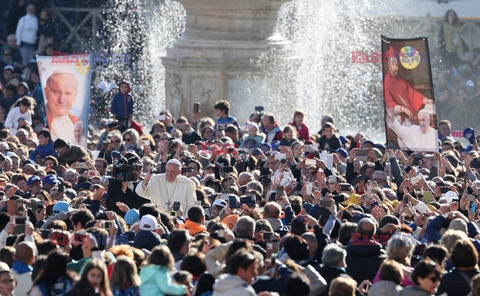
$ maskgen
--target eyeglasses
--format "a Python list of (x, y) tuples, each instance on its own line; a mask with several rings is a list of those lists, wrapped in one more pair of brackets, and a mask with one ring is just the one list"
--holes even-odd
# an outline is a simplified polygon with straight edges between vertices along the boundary
[(440, 280), (441, 278), (438, 276), (434, 276), (436, 277), (427, 277), (434, 283)]
[(119, 139), (114, 141), (116, 143), (121, 143), (121, 140)]
[(129, 142), (133, 139), (129, 138), (124, 138), (125, 143), (126, 142)]

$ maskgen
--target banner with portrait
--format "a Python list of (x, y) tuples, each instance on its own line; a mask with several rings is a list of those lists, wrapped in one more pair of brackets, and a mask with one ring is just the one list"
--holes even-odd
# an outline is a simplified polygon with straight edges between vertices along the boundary
[(438, 151), (438, 136), (435, 104), (431, 71), (430, 58), (427, 38), (423, 37), (410, 39), (394, 39), (382, 36), (382, 53), (383, 87), (385, 114), (385, 125), (387, 145), (392, 148), (415, 151), (426, 151), (433, 152)]
[(53, 140), (60, 138), (71, 144), (77, 145), (87, 148), (87, 142), (90, 98), (91, 72), (90, 56), (86, 54), (82, 55), (73, 54), (69, 55), (65, 55), (61, 56), (37, 56), (37, 60), (42, 89), (44, 97), (46, 116), (45, 121), (50, 131)]

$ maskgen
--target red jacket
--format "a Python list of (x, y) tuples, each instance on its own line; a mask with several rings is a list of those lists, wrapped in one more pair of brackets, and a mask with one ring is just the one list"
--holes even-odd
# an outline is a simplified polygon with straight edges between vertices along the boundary
[(288, 124), (296, 128), (297, 134), (298, 134), (298, 138), (305, 140), (303, 141), (307, 141), (310, 139), (309, 135), (309, 131), (308, 127), (304, 124), (302, 122), (302, 127), (300, 131), (297, 126), (296, 126), (294, 122)]

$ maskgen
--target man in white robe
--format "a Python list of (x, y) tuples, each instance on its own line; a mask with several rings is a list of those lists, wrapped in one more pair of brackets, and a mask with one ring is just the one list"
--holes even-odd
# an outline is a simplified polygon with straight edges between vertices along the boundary
[[(419, 125), (403, 126), (396, 119), (392, 119), (389, 127), (397, 134), (400, 143), (400, 139), (406, 147), (400, 147), (403, 149), (408, 149), (414, 151), (438, 151), (438, 131), (430, 126), (430, 113), (425, 109), (423, 109), (418, 112)], [(393, 117), (387, 116), (391, 119)]]
[(162, 174), (155, 174), (149, 173), (142, 182), (139, 183), (136, 188), (136, 193), (141, 196), (151, 199), (154, 204), (156, 204), (160, 211), (172, 211), (173, 209), (174, 202), (179, 202), (183, 213), (187, 212), (189, 207), (195, 205), (196, 198), (195, 183), (187, 177), (180, 175), (181, 171), (181, 163), (175, 159), (167, 161), (166, 169), (166, 173)]

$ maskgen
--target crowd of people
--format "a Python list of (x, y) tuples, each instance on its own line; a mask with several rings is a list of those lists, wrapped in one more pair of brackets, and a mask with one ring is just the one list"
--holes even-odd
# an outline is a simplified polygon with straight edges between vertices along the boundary
[[(86, 147), (57, 137), (46, 128), (45, 107), (38, 71), (29, 55), (36, 50), (47, 50), (52, 39), (45, 26), (39, 40), (28, 39), (28, 24), (35, 15), (35, 5), (17, 1), (27, 13), (21, 24), (25, 34), (10, 34), (2, 48), (0, 66), (3, 89), (0, 99), (0, 265), (0, 295), (215, 295), (480, 295), (479, 254), (480, 138), (471, 137), (471, 145), (465, 147), (452, 136), (450, 120), (439, 120), (438, 131), (441, 151), (429, 153), (394, 150), (372, 141), (367, 134), (339, 135), (335, 127), (334, 116), (323, 116), (321, 131), (313, 131), (304, 123), (305, 112), (293, 111), (291, 122), (282, 129), (273, 115), (258, 108), (243, 126), (230, 113), (230, 102), (222, 100), (213, 105), (216, 118), (200, 117), (199, 108), (193, 108), (193, 118), (175, 117), (167, 110), (162, 110), (148, 133), (134, 123), (134, 102), (128, 81), (121, 81), (111, 104), (111, 118), (100, 120), (97, 133), (90, 133)], [(438, 104), (444, 103), (451, 87), (460, 90), (471, 87), (464, 93), (478, 95), (479, 77), (474, 71), (466, 71), (460, 77), (477, 77), (476, 84), (446, 76), (437, 81), (441, 89)], [(456, 52), (455, 30), (444, 25), (451, 52)], [(445, 18), (454, 25), (455, 18)], [(20, 24), (21, 14), (14, 23)]]
[[(101, 132), (91, 137), (88, 150), (59, 138), (54, 140), (47, 129), (34, 132), (27, 117), (17, 126), (0, 130), (0, 183), (2, 196), (0, 218), (0, 295), (435, 295), (479, 295), (480, 271), (477, 265), (480, 233), (478, 225), (480, 151), (477, 138), (470, 147), (463, 147), (451, 137), (449, 121), (443, 120), (440, 125), (441, 152), (418, 153), (393, 150), (371, 140), (364, 133), (349, 136), (337, 135), (332, 116), (324, 116), (321, 132), (312, 132), (305, 124), (303, 111), (295, 111), (290, 124), (280, 129), (273, 114), (256, 111), (243, 128), (230, 113), (230, 104), (223, 100), (213, 105), (217, 119), (203, 117), (196, 108), (191, 122), (185, 117), (174, 118), (168, 110), (163, 110), (148, 134), (131, 127), (132, 114), (102, 121)], [(35, 105), (34, 99), (25, 97), (18, 101), (16, 114), (25, 114)], [(119, 97), (128, 95), (123, 81), (119, 86)]]

